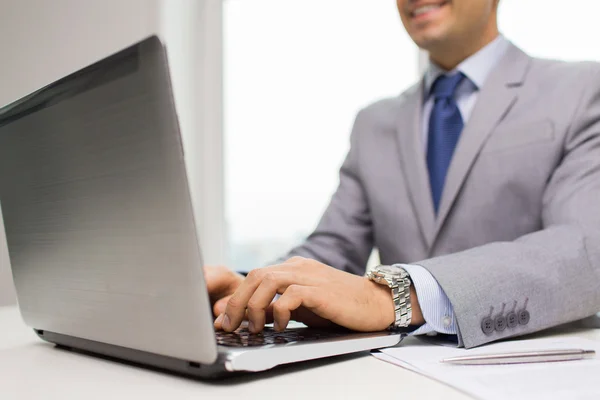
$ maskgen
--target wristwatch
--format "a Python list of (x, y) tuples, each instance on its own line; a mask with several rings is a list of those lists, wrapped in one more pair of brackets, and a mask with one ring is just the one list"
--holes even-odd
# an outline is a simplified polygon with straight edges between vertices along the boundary
[(410, 325), (412, 317), (412, 311), (410, 297), (410, 288), (411, 282), (409, 274), (402, 267), (394, 266), (380, 265), (368, 271), (366, 275), (368, 279), (380, 284), (389, 286), (392, 292), (395, 312), (395, 321), (388, 329), (405, 328)]

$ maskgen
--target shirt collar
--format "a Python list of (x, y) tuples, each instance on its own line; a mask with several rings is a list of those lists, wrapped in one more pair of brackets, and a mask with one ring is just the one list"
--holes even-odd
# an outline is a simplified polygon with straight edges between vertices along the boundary
[(430, 62), (424, 78), (426, 98), (428, 97), (432, 86), (435, 81), (440, 75), (445, 74), (452, 75), (456, 73), (461, 72), (475, 85), (476, 89), (480, 89), (485, 82), (489, 74), (504, 55), (509, 45), (509, 41), (502, 35), (499, 36), (483, 48), (459, 64), (454, 70), (449, 72), (443, 69), (434, 63)]

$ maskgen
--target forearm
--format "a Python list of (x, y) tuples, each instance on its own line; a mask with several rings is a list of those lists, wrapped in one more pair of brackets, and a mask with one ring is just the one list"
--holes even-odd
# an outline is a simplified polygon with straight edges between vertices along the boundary
[[(586, 228), (573, 224), (552, 227), (526, 236), (513, 242), (494, 243), (459, 253), (420, 262), (438, 281), (452, 302), (460, 332), (459, 343), (469, 348), (504, 338), (530, 333), (592, 315), (600, 309), (600, 228)], [(493, 320), (500, 316), (506, 316), (514, 307), (516, 311), (524, 310), (526, 306), (531, 320), (511, 327), (495, 326), (492, 331), (485, 332), (482, 325), (484, 320), (489, 317)]]

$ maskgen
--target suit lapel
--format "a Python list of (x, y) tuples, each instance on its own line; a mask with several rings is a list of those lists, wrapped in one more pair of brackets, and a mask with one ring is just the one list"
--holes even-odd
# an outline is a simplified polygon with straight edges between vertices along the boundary
[(405, 93), (401, 99), (397, 124), (397, 142), (399, 150), (402, 170), (410, 197), (411, 203), (426, 243), (429, 248), (432, 244), (435, 225), (435, 219), (426, 163), (421, 135), (421, 123), (423, 103), (423, 81), (419, 84), (414, 86)]
[(517, 88), (521, 86), (529, 66), (530, 57), (512, 44), (499, 64), (490, 75), (485, 85), (481, 88), (475, 107), (459, 141), (448, 172), (433, 235), (433, 241), (437, 237), (453, 206), (469, 172), (486, 140), (501, 120), (506, 116), (517, 100), (518, 94)]

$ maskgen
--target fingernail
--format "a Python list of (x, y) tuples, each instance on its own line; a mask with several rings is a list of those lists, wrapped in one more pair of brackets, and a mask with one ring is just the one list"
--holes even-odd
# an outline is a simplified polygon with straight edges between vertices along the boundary
[(280, 329), (279, 323), (276, 320), (274, 323), (274, 329), (275, 331), (279, 331)]
[(252, 321), (249, 321), (249, 323), (248, 328), (250, 332), (254, 332), (255, 325), (254, 324)]
[(223, 325), (224, 329), (230, 329), (231, 322), (229, 317), (227, 316), (229, 315), (224, 314), (223, 322), (222, 327)]
[(224, 315), (225, 314), (220, 314), (217, 318), (214, 323), (216, 324), (214, 325), (219, 324), (222, 322)]

